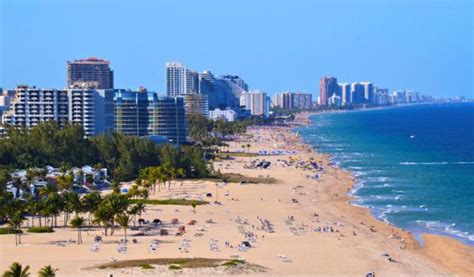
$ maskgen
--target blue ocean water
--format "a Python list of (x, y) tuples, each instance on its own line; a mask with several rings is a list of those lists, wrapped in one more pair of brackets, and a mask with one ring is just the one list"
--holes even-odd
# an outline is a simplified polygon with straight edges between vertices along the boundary
[(341, 168), (351, 171), (358, 181), (351, 192), (355, 197), (353, 204), (369, 207), (375, 217), (411, 231), (418, 237), (422, 233), (433, 233), (451, 236), (467, 244), (474, 245), (474, 103), (420, 105), (322, 114), (311, 117), (312, 124), (297, 130), (304, 141), (312, 145), (320, 152), (331, 154), (333, 162)]

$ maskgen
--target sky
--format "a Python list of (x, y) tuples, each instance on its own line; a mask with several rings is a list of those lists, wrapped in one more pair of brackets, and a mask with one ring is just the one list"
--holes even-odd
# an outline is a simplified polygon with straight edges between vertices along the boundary
[(414, 89), (425, 94), (440, 96), (462, 95), (474, 98), (473, 1), (439, 1), (409, 0), (389, 1), (380, 0), (330, 1), (290, 0), (171, 0), (165, 1), (153, 0), (0, 0), (0, 87), (13, 88), (20, 83), (47, 88), (62, 88), (66, 86), (66, 61), (97, 56), (109, 60), (114, 71), (115, 87), (134, 89), (142, 85), (152, 91), (164, 92), (165, 88), (165, 61), (178, 61), (197, 71), (211, 70), (216, 75), (233, 74), (241, 76), (252, 89), (261, 89), (271, 94), (287, 90), (309, 92), (319, 95), (319, 78), (328, 75), (337, 77), (339, 82), (371, 81), (378, 87), (391, 89)]

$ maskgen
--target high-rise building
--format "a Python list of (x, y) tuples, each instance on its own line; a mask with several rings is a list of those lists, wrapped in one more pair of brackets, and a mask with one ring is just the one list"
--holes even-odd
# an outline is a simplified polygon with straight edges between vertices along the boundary
[(184, 94), (179, 97), (183, 97), (186, 115), (194, 115), (198, 114), (203, 116), (208, 117), (208, 96), (204, 94)]
[(308, 93), (296, 92), (298, 93), (294, 93), (293, 100), (293, 107), (297, 109), (311, 109), (312, 105), (312, 94)]
[(333, 93), (331, 97), (328, 98), (328, 106), (332, 106), (339, 107), (342, 105), (342, 101), (340, 96), (339, 96), (335, 93)]
[(286, 92), (278, 93), (273, 96), (273, 105), (274, 107), (278, 107), (282, 109), (293, 109), (294, 107), (294, 98), (295, 94), (289, 91)]
[(184, 102), (182, 97), (160, 97), (154, 92), (149, 92), (145, 90), (138, 91), (122, 90), (116, 90), (114, 100), (114, 128), (116, 132), (127, 135), (144, 137), (149, 136), (161, 136), (166, 137), (169, 141), (179, 144), (186, 142), (186, 130)]
[(363, 85), (360, 83), (352, 83), (351, 86), (351, 95), (350, 102), (353, 104), (361, 104), (365, 102), (365, 94), (364, 85)]
[(364, 87), (364, 96), (365, 102), (371, 104), (375, 104), (374, 89), (374, 87), (372, 83), (370, 82), (361, 82), (361, 83)]
[(113, 126), (113, 114), (112, 110), (113, 90), (81, 89), (69, 89), (65, 90), (47, 89), (38, 89), (34, 87), (20, 86), (17, 89), (16, 95), (12, 100), (10, 108), (2, 117), (2, 123), (18, 127), (22, 127), (31, 128), (42, 122), (51, 120), (57, 122), (60, 127), (64, 127), (67, 122), (71, 122), (82, 126), (86, 136), (92, 136), (97, 134), (111, 131)]
[(328, 76), (321, 78), (320, 83), (320, 105), (327, 105), (328, 98), (335, 93), (339, 96), (339, 87), (337, 82), (337, 78), (333, 77), (326, 77)]
[(186, 67), (182, 64), (178, 62), (166, 62), (166, 90), (168, 96), (176, 96), (181, 95), (187, 93), (187, 72)]
[(261, 115), (265, 117), (268, 117), (269, 111), (269, 97), (267, 97), (266, 93), (262, 91), (258, 90), (253, 90), (251, 91), (242, 93), (240, 100), (240, 104), (241, 106), (245, 106), (246, 109), (250, 110), (251, 115)]
[(342, 105), (349, 105), (351, 102), (351, 87), (349, 83), (339, 83), (339, 90), (341, 95)]
[(387, 89), (379, 88), (375, 88), (375, 99), (376, 105), (386, 105), (390, 103), (390, 99), (389, 90)]
[(247, 83), (242, 79), (239, 76), (235, 75), (224, 75), (219, 77), (222, 79), (227, 80), (228, 80), (233, 83), (237, 85), (239, 87), (244, 91), (248, 91), (249, 88)]
[(68, 113), (70, 122), (83, 126), (84, 132), (86, 136), (92, 136), (113, 131), (113, 97), (114, 93), (113, 90), (83, 89), (69, 89), (67, 90), (69, 105), (68, 104), (69, 109)]
[(194, 94), (198, 94), (199, 92), (199, 73), (195, 71), (187, 70), (186, 71), (186, 93), (189, 94), (193, 93)]
[(239, 100), (242, 93), (248, 89), (248, 85), (238, 76), (231, 75), (227, 75), (216, 77), (209, 71), (205, 71), (199, 75), (199, 91), (200, 93), (208, 96), (209, 110), (212, 110), (217, 108), (224, 109), (228, 107), (235, 109), (237, 109), (239, 105)]
[(279, 107), (283, 109), (310, 109), (312, 105), (312, 95), (309, 93), (305, 93), (299, 92), (295, 93), (287, 91), (289, 92), (278, 93), (273, 96), (273, 107)]
[(110, 68), (110, 62), (106, 60), (102, 59), (94, 58), (89, 58), (87, 59), (83, 59), (71, 61), (67, 61), (67, 86), (70, 88), (81, 88), (88, 89), (86, 88), (101, 89), (113, 89), (114, 85), (114, 81), (113, 72)]
[(2, 115), (2, 123), (17, 127), (31, 128), (42, 122), (50, 120), (56, 121), (60, 126), (64, 126), (68, 120), (68, 96), (66, 90), (44, 89), (39, 89), (35, 87), (21, 86), (16, 87), (16, 96), (11, 99), (10, 109)]
[(116, 89), (114, 97), (114, 126), (115, 132), (126, 135), (137, 136), (144, 136), (148, 135), (149, 119), (150, 115), (149, 108), (153, 101), (153, 93), (148, 93), (145, 91), (117, 90)]
[(155, 93), (152, 108), (151, 117), (149, 130), (149, 134), (152, 135), (163, 136), (173, 143), (178, 144), (186, 143), (186, 118), (185, 114), (184, 101), (182, 97), (158, 97)]

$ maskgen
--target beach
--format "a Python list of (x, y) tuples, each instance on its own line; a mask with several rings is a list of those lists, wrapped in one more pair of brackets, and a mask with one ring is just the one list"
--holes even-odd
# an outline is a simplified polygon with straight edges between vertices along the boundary
[[(123, 229), (117, 228), (113, 235), (104, 236), (102, 228), (84, 228), (82, 245), (76, 244), (77, 230), (69, 228), (57, 228), (54, 234), (23, 234), (21, 246), (15, 246), (14, 235), (0, 235), (0, 268), (4, 271), (14, 260), (31, 267), (34, 273), (47, 263), (59, 269), (58, 276), (145, 276), (154, 275), (167, 276), (171, 273), (185, 275), (251, 275), (364, 276), (371, 271), (380, 276), (474, 276), (474, 249), (450, 238), (425, 234), (423, 248), (410, 233), (375, 219), (366, 208), (350, 205), (351, 198), (347, 192), (354, 186), (354, 178), (351, 174), (332, 165), (328, 156), (315, 152), (309, 145), (303, 144), (297, 134), (292, 132), (292, 128), (309, 123), (310, 113), (300, 113), (292, 124), (281, 126), (265, 126), (251, 127), (245, 136), (229, 143), (225, 150), (229, 152), (229, 159), (216, 160), (213, 165), (214, 169), (222, 173), (234, 173), (269, 181), (256, 183), (220, 182), (213, 180), (176, 180), (171, 187), (150, 195), (150, 199), (184, 198), (208, 201), (210, 204), (196, 207), (171, 205), (148, 205), (142, 218), (149, 221), (160, 219), (171, 233), (167, 236), (156, 235), (134, 236), (140, 232), (128, 230), (128, 240), (136, 239), (136, 243), (129, 242), (126, 253), (117, 253), (117, 247), (123, 236)], [(113, 261), (157, 258), (206, 258), (243, 259), (256, 267), (229, 269), (224, 267), (214, 268), (173, 270), (157, 266), (153, 269), (130, 268), (116, 269), (101, 269), (100, 265)], [(183, 236), (174, 235), (182, 224), (187, 228)], [(96, 235), (102, 236), (103, 241), (92, 250)], [(238, 247), (244, 241), (250, 241), (251, 247)], [(269, 167), (258, 166), (264, 160)], [(178, 219), (179, 224), (171, 224), (172, 219)], [(269, 155), (252, 155), (261, 152)], [(196, 224), (186, 224), (195, 219)], [(154, 240), (156, 247), (150, 247)]]

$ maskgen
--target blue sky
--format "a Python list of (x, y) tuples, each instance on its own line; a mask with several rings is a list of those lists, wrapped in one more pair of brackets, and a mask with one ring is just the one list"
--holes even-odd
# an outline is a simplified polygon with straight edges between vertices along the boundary
[(19, 84), (35, 85), (39, 87), (64, 87), (66, 83), (66, 61), (94, 56), (109, 59), (115, 72), (115, 87), (120, 88), (135, 88), (142, 85), (153, 91), (164, 92), (164, 62), (177, 60), (198, 71), (209, 70), (216, 74), (236, 74), (245, 79), (252, 89), (263, 89), (271, 94), (285, 90), (319, 92), (319, 78), (324, 75), (335, 75), (340, 82), (371, 81), (376, 85), (390, 89), (413, 88), (423, 93), (435, 95), (462, 95), (474, 97), (473, 1), (308, 1), (298, 0), (276, 1), (257, 0), (227, 1), (172, 0), (166, 1), (138, 0), (62, 0), (0, 0), (0, 87), (12, 88)]

